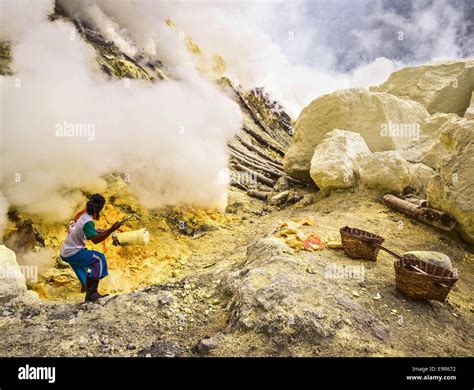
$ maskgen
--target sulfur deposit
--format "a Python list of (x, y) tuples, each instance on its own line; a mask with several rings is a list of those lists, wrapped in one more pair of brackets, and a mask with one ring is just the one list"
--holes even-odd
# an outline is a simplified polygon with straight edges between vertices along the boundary
[(474, 59), (467, 59), (463, 60), (437, 62), (417, 67), (407, 67), (395, 72), (382, 84), (376, 87), (370, 87), (371, 91), (388, 93), (401, 98), (418, 102), (424, 105), (430, 114), (439, 113), (455, 113), (460, 116), (464, 115), (469, 105), (472, 93), (474, 89)]
[(142, 228), (142, 229), (134, 231), (119, 233), (113, 235), (112, 238), (115, 245), (125, 246), (134, 245), (147, 245), (150, 240), (150, 234), (146, 228)]
[[(316, 99), (303, 109), (295, 124), (293, 141), (284, 159), (284, 168), (289, 175), (304, 181), (310, 182), (310, 162), (314, 152), (314, 148), (321, 142), (327, 133), (335, 129), (342, 129), (359, 133), (372, 152), (391, 150), (406, 144), (411, 140), (418, 137), (422, 131), (422, 124), (430, 116), (425, 108), (417, 102), (402, 99), (386, 93), (370, 92), (363, 89), (348, 89), (321, 96)], [(398, 127), (405, 124), (406, 134), (398, 128), (394, 130), (394, 125)]]

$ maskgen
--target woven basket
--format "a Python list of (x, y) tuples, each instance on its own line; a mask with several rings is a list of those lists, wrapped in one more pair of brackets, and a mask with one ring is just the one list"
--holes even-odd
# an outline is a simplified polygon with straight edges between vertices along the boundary
[(342, 246), (346, 254), (351, 258), (371, 260), (372, 261), (376, 261), (379, 250), (380, 249), (372, 244), (383, 244), (384, 238), (369, 232), (362, 230), (346, 226), (340, 229)]
[[(458, 281), (458, 273), (456, 269), (452, 271), (423, 261), (418, 259), (405, 256), (394, 263), (396, 278), (396, 288), (405, 295), (413, 299), (422, 300), (435, 300), (444, 302), (452, 287)], [(415, 270), (410, 269), (410, 265), (415, 266), (429, 275), (423, 274)]]

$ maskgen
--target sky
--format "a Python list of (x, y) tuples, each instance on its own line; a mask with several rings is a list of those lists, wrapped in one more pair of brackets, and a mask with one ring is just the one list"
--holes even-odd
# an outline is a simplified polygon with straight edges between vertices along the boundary
[[(260, 15), (258, 23), (281, 47), (284, 53), (295, 63), (299, 62), (317, 68), (328, 65), (340, 71), (348, 71), (365, 63), (369, 63), (379, 57), (384, 57), (403, 64), (419, 64), (435, 59), (452, 59), (462, 57), (472, 57), (474, 53), (474, 2), (469, 0), (313, 0), (277, 2), (269, 1), (258, 2), (254, 9), (261, 9), (254, 15)], [(288, 39), (288, 32), (293, 32), (293, 40)], [(399, 32), (404, 33), (401, 40)]]

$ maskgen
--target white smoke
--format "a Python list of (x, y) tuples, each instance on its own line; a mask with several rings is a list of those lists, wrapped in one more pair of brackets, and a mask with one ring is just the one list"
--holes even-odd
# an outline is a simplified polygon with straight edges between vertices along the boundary
[(413, 2), (413, 8), (411, 12), (405, 15), (400, 15), (393, 11), (384, 10), (381, 2), (375, 2), (374, 10), (368, 18), (368, 22), (378, 26), (371, 29), (370, 34), (363, 30), (354, 31), (355, 38), (364, 43), (363, 48), (369, 57), (373, 57), (383, 46), (387, 53), (401, 53), (412, 65), (429, 60), (441, 60), (457, 58), (461, 56), (461, 49), (457, 41), (458, 31), (462, 31), (463, 15), (461, 11), (445, 1), (437, 0), (431, 2), (423, 1)]
[(443, 0), (406, 2), (411, 9), (403, 16), (397, 15), (393, 9), (387, 9), (388, 2), (380, 0), (310, 0), (312, 1), (218, 2), (208, 7), (197, 1), (191, 6), (187, 3), (182, 3), (180, 8), (173, 6), (172, 14), (178, 25), (192, 36), (208, 53), (221, 53), (231, 70), (244, 87), (264, 86), (272, 95), (283, 102), (296, 119), (303, 107), (319, 95), (350, 87), (368, 87), (385, 81), (392, 72), (406, 65), (415, 65), (435, 60), (460, 58), (461, 53), (457, 33), (462, 30), (463, 12)]
[[(59, 0), (69, 12), (91, 22), (105, 33), (110, 23), (91, 16), (91, 9), (99, 8), (122, 28), (118, 43), (123, 39), (132, 40), (148, 54), (173, 67), (178, 64), (195, 64), (198, 60), (189, 54), (179, 36), (188, 35), (199, 45), (208, 56), (221, 55), (227, 66), (226, 76), (246, 88), (264, 86), (274, 98), (281, 101), (293, 117), (297, 117), (302, 108), (319, 95), (350, 87), (366, 87), (381, 83), (395, 70), (406, 64), (412, 65), (434, 59), (457, 58), (461, 54), (456, 34), (462, 21), (462, 13), (443, 1), (422, 1), (408, 5), (413, 8), (403, 17), (379, 0), (340, 0), (333, 2), (321, 0), (273, 2), (230, 2), (122, 0), (87, 0), (80, 2), (72, 0)], [(177, 25), (173, 31), (162, 22), (169, 18)], [(350, 71), (344, 70), (349, 65)]]
[(121, 29), (119, 25), (110, 19), (97, 5), (93, 4), (87, 7), (80, 3), (77, 2), (74, 4), (82, 6), (80, 8), (83, 12), (84, 19), (93, 21), (95, 25), (101, 26), (101, 29), (106, 39), (110, 41), (113, 41), (120, 50), (129, 56), (133, 57), (137, 54), (137, 50), (126, 36), (126, 32)]
[(9, 41), (19, 41), (24, 33), (27, 32), (29, 26), (37, 25), (46, 22), (48, 13), (49, 14), (54, 10), (54, 0), (22, 0), (20, 1), (0, 0), (0, 40)]
[[(14, 31), (22, 38), (18, 42), (15, 35), (10, 35), (13, 43), (13, 77), (0, 77), (3, 115), (1, 119), (3, 172), (2, 183), (3, 190), (10, 203), (24, 211), (39, 215), (48, 221), (66, 220), (83, 200), (80, 190), (102, 191), (106, 185), (100, 178), (104, 173), (116, 171), (123, 172), (145, 206), (156, 207), (168, 204), (186, 203), (201, 206), (224, 207), (226, 203), (226, 183), (218, 180), (219, 174), (227, 165), (226, 143), (241, 126), (241, 116), (238, 105), (211, 83), (201, 78), (192, 67), (183, 67), (175, 70), (181, 81), (171, 81), (152, 84), (141, 80), (110, 81), (100, 72), (92, 72), (91, 67), (95, 59), (95, 51), (74, 33), (74, 25), (60, 21), (50, 22), (35, 15), (24, 28)], [(31, 11), (26, 4), (21, 13), (22, 2), (15, 2), (14, 11), (27, 17)]]
[[(301, 109), (318, 95), (340, 89), (348, 86), (350, 75), (342, 75), (330, 70), (331, 61), (326, 61), (327, 68), (312, 68), (304, 64), (291, 64), (277, 43), (257, 25), (256, 19), (260, 12), (249, 2), (217, 2), (213, 3), (195, 2), (173, 2), (138, 0), (122, 0), (118, 2), (110, 0), (87, 0), (79, 3), (72, 0), (59, 0), (67, 12), (94, 25), (104, 33), (110, 23), (91, 16), (91, 11), (97, 7), (101, 9), (123, 28), (119, 40), (131, 39), (151, 57), (162, 61), (173, 69), (177, 66), (199, 66), (199, 58), (190, 54), (186, 47), (183, 37), (190, 36), (210, 59), (215, 55), (222, 55), (227, 67), (225, 75), (245, 89), (261, 86), (265, 87), (273, 97), (282, 102), (295, 118)], [(319, 48), (325, 59), (331, 55), (331, 51)], [(172, 20), (176, 26), (172, 29), (163, 22), (168, 19)], [(381, 81), (389, 75), (390, 68), (377, 82)]]
[(29, 251), (16, 251), (16, 259), (22, 270), (24, 270), (24, 274), (28, 282), (36, 283), (38, 280), (38, 275), (40, 275), (44, 272), (51, 268), (55, 266), (55, 258), (54, 251), (49, 248), (39, 248)]

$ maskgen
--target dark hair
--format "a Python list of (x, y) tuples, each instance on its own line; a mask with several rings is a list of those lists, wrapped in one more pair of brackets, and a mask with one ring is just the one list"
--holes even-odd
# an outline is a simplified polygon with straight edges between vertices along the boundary
[(90, 215), (94, 215), (100, 213), (100, 212), (104, 206), (105, 202), (105, 198), (102, 195), (98, 194), (93, 194), (90, 198), (86, 205), (87, 213)]

